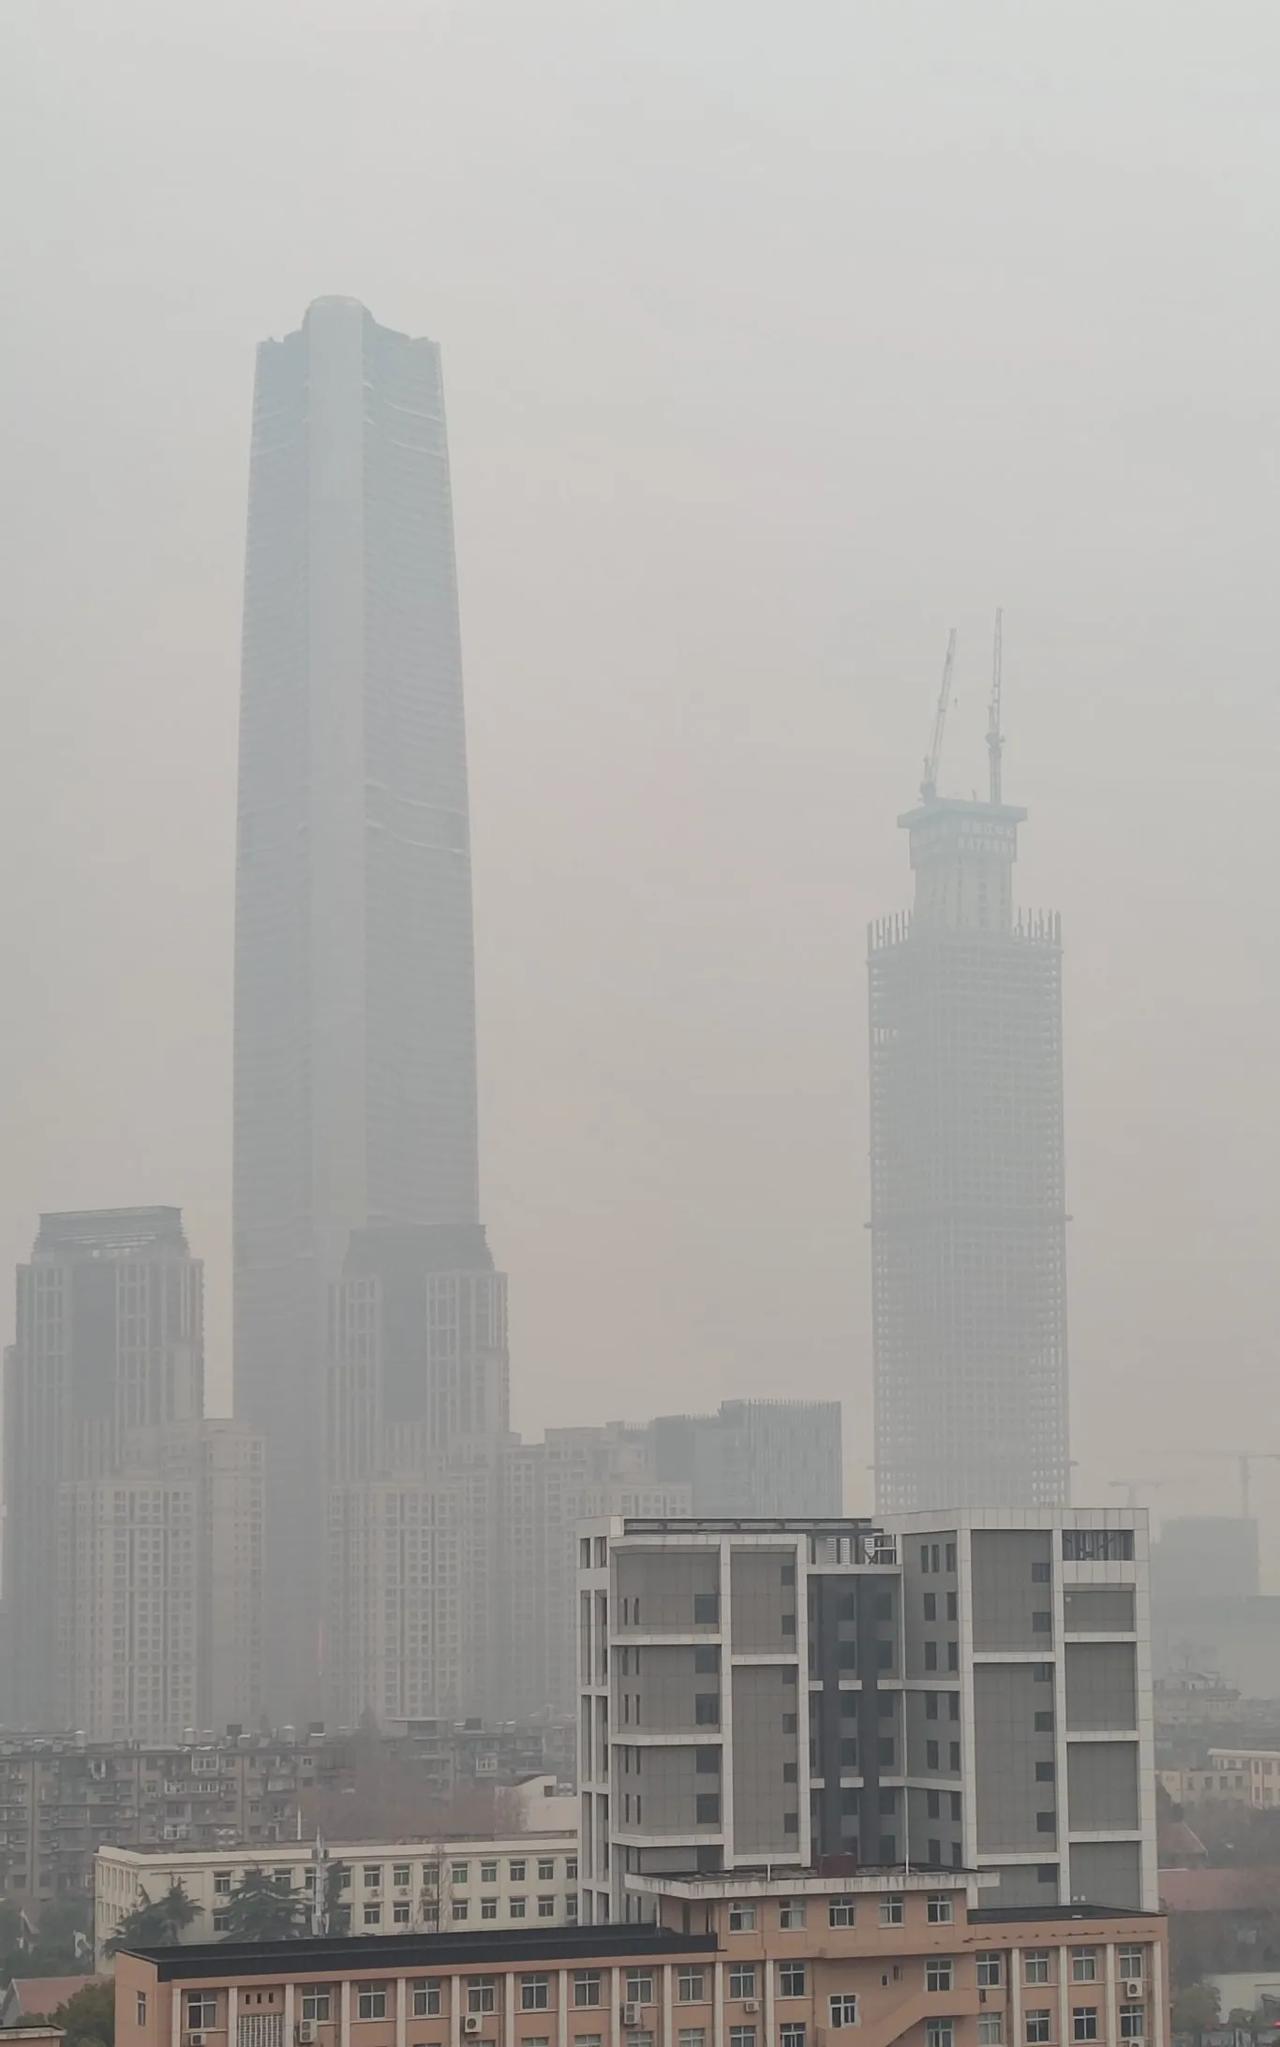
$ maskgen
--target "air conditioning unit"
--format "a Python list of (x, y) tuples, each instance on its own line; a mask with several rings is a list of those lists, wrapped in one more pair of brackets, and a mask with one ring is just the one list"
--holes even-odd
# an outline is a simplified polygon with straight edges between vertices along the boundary
[(189, 2032), (186, 2036), (188, 2047), (205, 2047), (205, 2043), (206, 2037), (204, 2032)]
[(758, 2000), (752, 1999), (748, 1999), (743, 2001), (743, 2009), (746, 2014), (757, 2014), (760, 2008)]
[(639, 2023), (639, 2006), (635, 2003), (626, 2003), (621, 2006), (620, 2016), (623, 2028), (636, 2028)]
[(1128, 1980), (1123, 1984), (1124, 1995), (1127, 2000), (1137, 2000), (1142, 1998), (1144, 1994), (1144, 1983), (1140, 1980)]
[(317, 2037), (315, 2021), (307, 2019), (299, 2022), (296, 2029), (297, 2039), (301, 2047), (310, 2047)]
[(474, 2036), (480, 2032), (481, 2020), (478, 2015), (468, 2015), (463, 2018), (463, 2033)]

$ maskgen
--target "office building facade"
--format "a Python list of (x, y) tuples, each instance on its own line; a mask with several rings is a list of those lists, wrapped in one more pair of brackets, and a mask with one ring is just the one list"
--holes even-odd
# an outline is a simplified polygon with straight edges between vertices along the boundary
[(387, 330), (353, 299), (317, 300), (296, 332), (259, 348), (255, 386), (245, 587), (237, 861), (234, 1154), (235, 1410), (266, 1438), (269, 1706), (291, 1712), (318, 1692), (323, 1592), (326, 1326), (330, 1285), (340, 1277), (351, 1233), (371, 1225), (475, 1225), (478, 1204), (473, 953), (467, 780), (450, 487), (439, 351), (434, 343)]
[(1067, 1500), (1069, 1475), (1060, 922), (1056, 915), (1015, 912), (1011, 879), (1022, 810), (998, 803), (930, 798), (898, 820), (908, 831), (915, 886), (914, 909), (873, 923), (869, 933), (871, 1214), (877, 1509), (880, 1513), (951, 1507), (1055, 1505)]
[(579, 1534), (579, 1772), (584, 1919), (633, 1915), (642, 1907), (636, 1880), (650, 1875), (812, 1867), (835, 1855), (886, 1866), (977, 1869), (1002, 1905), (1034, 1907), (1075, 1902), (1148, 1909), (1157, 1902), (1145, 1515), (1049, 1509), (870, 1521), (672, 1522), (614, 1519)]

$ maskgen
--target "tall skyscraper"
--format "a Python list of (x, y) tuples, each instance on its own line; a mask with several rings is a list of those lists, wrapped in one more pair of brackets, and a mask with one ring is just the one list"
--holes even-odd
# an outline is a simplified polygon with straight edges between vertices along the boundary
[(315, 1700), (320, 1649), (325, 1460), (323, 1434), (328, 1287), (340, 1275), (351, 1232), (369, 1225), (474, 1225), (478, 1218), (473, 950), (466, 762), (450, 487), (439, 351), (435, 343), (382, 328), (356, 300), (326, 297), (311, 305), (298, 332), (259, 348), (254, 405), (244, 618), (237, 871), (234, 1165), (236, 1411), (266, 1435), (269, 1707), (293, 1712)]
[(1060, 924), (1056, 914), (1015, 912), (1012, 885), (1017, 829), (1027, 812), (1000, 801), (998, 695), (993, 700), (991, 797), (987, 802), (940, 798), (934, 781), (938, 736), (917, 807), (903, 815), (915, 879), (914, 910), (878, 921), (870, 930), (871, 1205), (877, 1502), (881, 1510), (1062, 1503), (1068, 1492), (1067, 1346)]

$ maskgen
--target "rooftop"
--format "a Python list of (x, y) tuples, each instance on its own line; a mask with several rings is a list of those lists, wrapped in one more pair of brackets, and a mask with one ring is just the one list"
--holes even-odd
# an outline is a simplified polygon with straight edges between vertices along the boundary
[(1009, 1922), (1019, 1923), (1052, 1920), (1103, 1921), (1121, 1919), (1159, 1919), (1163, 1914), (1129, 1906), (1098, 1904), (1073, 1903), (1065, 1905), (1049, 1903), (1014, 1906), (980, 1908), (969, 1913), (969, 1924)]
[(371, 1975), (421, 1968), (424, 1973), (451, 1968), (461, 1971), (489, 1964), (555, 1962), (618, 1956), (672, 1956), (715, 1953), (717, 1945), (715, 1934), (680, 1934), (639, 1925), (616, 1923), (581, 1927), (517, 1928), (436, 1935), (377, 1935), (290, 1939), (256, 1942), (219, 1942), (124, 1950), (155, 1966), (160, 1981), (289, 1974), (295, 1979), (310, 1974), (346, 1975), (358, 1970)]

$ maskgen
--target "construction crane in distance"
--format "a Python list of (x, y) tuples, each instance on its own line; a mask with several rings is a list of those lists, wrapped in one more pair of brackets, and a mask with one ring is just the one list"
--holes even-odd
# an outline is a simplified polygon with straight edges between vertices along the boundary
[(1181, 1483), (1182, 1479), (1171, 1477), (1156, 1479), (1117, 1478), (1108, 1482), (1110, 1488), (1125, 1491), (1125, 1503), (1128, 1508), (1135, 1508), (1140, 1504), (1138, 1496), (1140, 1493), (1159, 1490), (1170, 1485)]
[(928, 803), (936, 798), (938, 776), (948, 708), (950, 700), (957, 634), (954, 626), (949, 633), (943, 671), (930, 747), (924, 759), (920, 796), (922, 801)]
[(1254, 1463), (1262, 1461), (1280, 1461), (1280, 1452), (1265, 1452), (1254, 1450), (1211, 1450), (1199, 1449), (1196, 1454), (1216, 1458), (1231, 1458), (1238, 1463), (1240, 1485), (1241, 1519), (1248, 1521), (1251, 1517), (1251, 1470)]
[(990, 700), (987, 739), (989, 766), (989, 800), (992, 805), (999, 805), (1002, 800), (1002, 761), (1003, 737), (1001, 730), (1002, 696), (1002, 608), (997, 608), (995, 616), (992, 687)]

